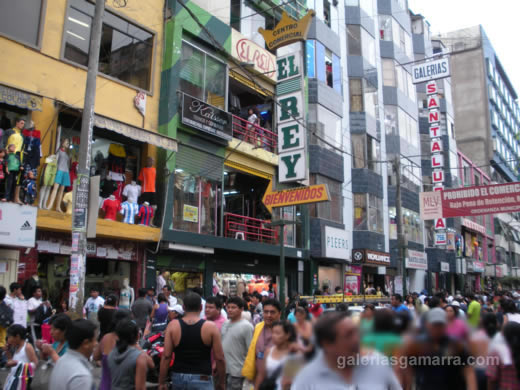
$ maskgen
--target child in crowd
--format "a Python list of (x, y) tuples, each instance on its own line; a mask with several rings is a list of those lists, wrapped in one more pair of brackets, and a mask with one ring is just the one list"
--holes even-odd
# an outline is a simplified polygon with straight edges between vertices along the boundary
[(5, 156), (6, 152), (4, 148), (0, 148), (0, 201), (5, 202), (6, 200), (6, 180), (8, 172), (7, 169), (7, 161), (5, 160)]
[(13, 201), (14, 191), (16, 184), (17, 177), (20, 169), (22, 169), (19, 154), (15, 153), (17, 147), (13, 144), (9, 144), (7, 150), (8, 151), (7, 158), (7, 177), (6, 190), (5, 197), (7, 201)]

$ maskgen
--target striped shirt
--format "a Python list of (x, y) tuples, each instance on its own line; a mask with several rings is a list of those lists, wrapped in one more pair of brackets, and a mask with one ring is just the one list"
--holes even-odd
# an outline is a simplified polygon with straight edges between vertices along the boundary
[(153, 217), (153, 212), (154, 214), (153, 208), (150, 206), (142, 205), (139, 210), (139, 214), (137, 215), (142, 218), (141, 219), (140, 224), (147, 226), (149, 226), (151, 221)]
[(139, 208), (138, 204), (134, 203), (130, 203), (125, 201), (121, 204), (120, 209), (120, 213), (124, 215), (124, 217), (123, 222), (126, 223), (130, 224), (134, 224), (134, 219), (135, 217), (138, 213)]

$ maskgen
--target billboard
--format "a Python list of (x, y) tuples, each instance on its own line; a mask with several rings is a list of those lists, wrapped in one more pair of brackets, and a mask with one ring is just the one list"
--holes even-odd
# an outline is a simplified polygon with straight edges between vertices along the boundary
[(412, 66), (412, 80), (414, 84), (420, 83), (433, 80), (449, 77), (450, 75), (449, 59), (447, 57), (436, 60), (429, 61), (416, 65)]

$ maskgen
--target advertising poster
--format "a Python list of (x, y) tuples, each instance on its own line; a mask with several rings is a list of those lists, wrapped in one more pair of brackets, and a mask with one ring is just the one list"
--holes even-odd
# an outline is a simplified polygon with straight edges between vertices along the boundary
[(345, 293), (350, 292), (355, 295), (360, 294), (361, 277), (362, 267), (353, 265), (349, 265), (345, 267), (345, 285), (344, 289)]
[(186, 221), (191, 222), (198, 223), (198, 207), (188, 205), (184, 205), (183, 212), (183, 220)]

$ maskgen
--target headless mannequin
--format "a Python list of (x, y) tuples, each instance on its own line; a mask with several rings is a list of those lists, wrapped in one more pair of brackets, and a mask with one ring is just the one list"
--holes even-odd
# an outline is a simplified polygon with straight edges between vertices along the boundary
[(105, 203), (107, 200), (116, 201), (116, 197), (114, 195), (110, 195), (103, 203), (102, 209), (105, 211), (105, 219), (117, 220), (116, 219), (116, 217), (115, 217), (117, 210), (119, 207), (119, 206), (114, 209), (113, 216), (110, 215), (110, 211), (108, 209), (105, 205)]
[(119, 308), (126, 309), (130, 309), (134, 301), (134, 290), (133, 288), (129, 286), (129, 279), (124, 277), (123, 282), (123, 286), (120, 291)]
[[(66, 214), (71, 215), (72, 213), (72, 204), (73, 200), (72, 199), (73, 191), (69, 191), (71, 192), (68, 192), (64, 195), (62, 200), (65, 205), (66, 209)], [(58, 206), (58, 211), (62, 213), (63, 213), (63, 208), (62, 210), (61, 204), (59, 208)]]
[(126, 185), (123, 191), (123, 195), (127, 197), (127, 201), (130, 203), (137, 203), (138, 198), (141, 194), (141, 186), (137, 184), (135, 180), (132, 180), (131, 183)]
[[(60, 185), (60, 183), (55, 182), (53, 188), (48, 205), (46, 206), (51, 209), (56, 199), (56, 210), (60, 212), (61, 204), (65, 187), (64, 185)], [(65, 165), (70, 166), (70, 161), (68, 155), (69, 143), (69, 139), (63, 139), (60, 149), (58, 153), (58, 173), (60, 165)], [(67, 175), (68, 173), (68, 167), (67, 169)]]
[(57, 162), (57, 155), (52, 155), (47, 157), (45, 161), (47, 165), (45, 169), (48, 170), (52, 170), (54, 173), (49, 172), (45, 173), (42, 179), (42, 185), (40, 189), (40, 193), (39, 208), (44, 209), (48, 209), (47, 204), (51, 190), (51, 185), (46, 181), (46, 177), (51, 176), (47, 179), (54, 182), (54, 178), (55, 172), (54, 172)]

